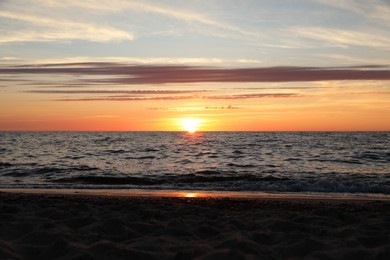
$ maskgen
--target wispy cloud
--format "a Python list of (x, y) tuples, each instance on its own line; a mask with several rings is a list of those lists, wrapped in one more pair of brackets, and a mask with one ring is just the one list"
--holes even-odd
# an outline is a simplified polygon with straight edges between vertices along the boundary
[(8, 57), (0, 58), (0, 62), (4, 64), (13, 64), (28, 63), (32, 65), (53, 64), (63, 65), (65, 63), (80, 65), (84, 63), (88, 65), (94, 64), (104, 64), (113, 63), (114, 65), (118, 63), (136, 64), (155, 65), (199, 65), (208, 66), (212, 65), (237, 66), (254, 66), (262, 63), (262, 61), (257, 59), (227, 59), (212, 57), (125, 57), (127, 56), (119, 57), (110, 56), (106, 57), (75, 56), (73, 57), (49, 58), (34, 60), (21, 60), (16, 58)]
[(364, 56), (339, 54), (332, 53), (329, 53), (325, 54), (320, 54), (314, 55), (320, 59), (323, 59), (335, 61), (345, 64), (345, 63), (356, 64), (363, 64), (369, 60), (374, 64), (379, 64), (388, 65), (390, 64), (389, 60), (384, 57), (378, 58), (369, 57), (369, 53), (365, 58)]
[(370, 33), (366, 33), (357, 31), (340, 29), (329, 28), (315, 27), (299, 27), (290, 29), (290, 31), (304, 37), (319, 41), (328, 45), (338, 47), (357, 46), (376, 47), (390, 49), (390, 38), (385, 35), (374, 34)]
[[(358, 13), (362, 13), (368, 6), (367, 4), (364, 4), (364, 2), (359, 2), (355, 0), (311, 0), (312, 2), (316, 2), (320, 4), (336, 8), (354, 12)], [(374, 1), (376, 0), (372, 1), (371, 0), (371, 5)]]
[(105, 25), (99, 25), (79, 22), (75, 22), (70, 20), (63, 20), (15, 12), (0, 11), (0, 17), (3, 18), (24, 22), (28, 29), (20, 30), (16, 32), (5, 32), (0, 38), (0, 43), (11, 42), (36, 41), (47, 41), (70, 40), (78, 39), (81, 40), (86, 40), (100, 42), (128, 40), (133, 40), (134, 37), (132, 33), (121, 30)]
[(390, 21), (390, 6), (388, 1), (384, 1), (370, 0), (369, 4), (365, 1), (347, 0), (312, 0), (312, 1), (328, 6), (348, 11), (353, 12), (362, 16), (374, 19), (378, 19), (388, 21)]
[(199, 13), (183, 9), (174, 8), (169, 6), (164, 6), (160, 4), (153, 4), (142, 1), (105, 0), (87, 0), (81, 1), (75, 0), (63, 1), (41, 0), (40, 2), (47, 6), (64, 7), (62, 8), (73, 7), (82, 8), (86, 10), (93, 10), (106, 13), (121, 12), (128, 10), (135, 12), (140, 12), (164, 16), (176, 19), (183, 22), (201, 24), (228, 31), (244, 36), (254, 38), (259, 38), (260, 34), (256, 32), (252, 32), (231, 24), (214, 19), (202, 13)]
[(206, 110), (233, 110), (242, 108), (240, 107), (239, 107), (230, 105), (228, 106), (207, 106), (203, 108)]
[(19, 74), (76, 75), (80, 75), (92, 77), (98, 76), (103, 79), (90, 78), (80, 80), (88, 83), (99, 84), (103, 83), (132, 85), (137, 84), (155, 84), (178, 83), (222, 82), (279, 82), (318, 81), (341, 80), (390, 80), (390, 70), (384, 66), (330, 67), (270, 67), (248, 68), (225, 68), (193, 66), (176, 66), (164, 65), (156, 66), (134, 65), (110, 63), (81, 63), (79, 64), (55, 64), (55, 66), (48, 64), (29, 66), (22, 66), (4, 67), (0, 68), (0, 74)]
[[(164, 32), (172, 33), (172, 29), (168, 23), (166, 27), (149, 27), (148, 23), (140, 23), (138, 17), (147, 15), (150, 21), (160, 18), (166, 19), (168, 17), (181, 23), (179, 31), (186, 28), (193, 32), (219, 37), (227, 37), (241, 39), (258, 39), (262, 38), (260, 33), (256, 31), (251, 31), (225, 21), (218, 20), (214, 15), (209, 15), (204, 12), (175, 7), (171, 4), (165, 4), (142, 1), (104, 0), (88, 0), (78, 1), (74, 0), (64, 1), (38, 0), (24, 0), (16, 4), (11, 1), (4, 1), (0, 18), (26, 23), (15, 30), (5, 27), (1, 31), (0, 43), (34, 41), (61, 41), (78, 39), (99, 42), (133, 40), (136, 36), (149, 35)], [(125, 15), (129, 18), (116, 24), (114, 15)], [(109, 23), (119, 25), (125, 29), (121, 29), (106, 24)]]
[(154, 95), (162, 95), (183, 94), (198, 93), (203, 92), (207, 92), (207, 90), (31, 90), (27, 91), (23, 91), (28, 93), (51, 94), (122, 94), (143, 95), (147, 94), (149, 95), (153, 94)]
[(199, 95), (177, 96), (166, 96), (140, 97), (124, 96), (102, 97), (80, 98), (69, 98), (57, 99), (54, 101), (68, 101), (66, 102), (75, 101), (161, 101), (184, 100), (241, 100), (248, 99), (271, 98), (283, 98), (302, 97), (302, 95), (294, 93), (255, 93), (251, 94), (226, 95)]
[(249, 99), (268, 98), (285, 98), (298, 97), (302, 97), (302, 95), (294, 93), (254, 93), (250, 94), (245, 94), (227, 95), (223, 95), (207, 96), (206, 99), (214, 99), (219, 100), (217, 99), (226, 100), (236, 100)]

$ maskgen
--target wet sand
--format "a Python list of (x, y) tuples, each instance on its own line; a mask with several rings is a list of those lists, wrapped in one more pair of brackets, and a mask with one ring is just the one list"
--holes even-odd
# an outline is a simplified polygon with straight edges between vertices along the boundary
[(3, 190), (0, 194), (0, 259), (225, 259), (390, 259), (390, 202), (385, 200), (366, 199), (320, 198), (277, 196), (264, 197), (226, 196), (200, 196), (196, 197), (174, 196), (154, 196), (137, 193), (132, 196), (99, 194), (66, 194), (62, 192), (10, 193)]

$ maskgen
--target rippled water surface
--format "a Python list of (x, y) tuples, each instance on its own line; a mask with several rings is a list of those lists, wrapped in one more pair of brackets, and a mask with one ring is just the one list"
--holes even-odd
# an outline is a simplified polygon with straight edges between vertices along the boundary
[(207, 132), (192, 135), (178, 132), (0, 132), (0, 187), (51, 188), (109, 188), (178, 189), (284, 192), (318, 192), (377, 193), (390, 194), (390, 132), (343, 132), (339, 133), (315, 132)]

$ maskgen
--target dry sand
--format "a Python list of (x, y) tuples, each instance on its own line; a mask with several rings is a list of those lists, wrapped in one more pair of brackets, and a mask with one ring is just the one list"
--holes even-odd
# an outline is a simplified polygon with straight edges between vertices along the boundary
[(390, 201), (368, 200), (331, 200), (278, 197), (271, 198), (203, 197), (194, 198), (161, 196), (99, 196), (67, 194), (31, 194), (0, 192), (0, 259), (225, 259), (390, 259)]

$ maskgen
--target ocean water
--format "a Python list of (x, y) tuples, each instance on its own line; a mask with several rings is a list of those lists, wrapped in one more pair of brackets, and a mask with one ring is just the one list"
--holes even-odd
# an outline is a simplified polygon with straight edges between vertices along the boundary
[(206, 132), (191, 134), (179, 132), (0, 132), (0, 188), (131, 189), (231, 191), (260, 192), (327, 193), (390, 194), (390, 132)]

